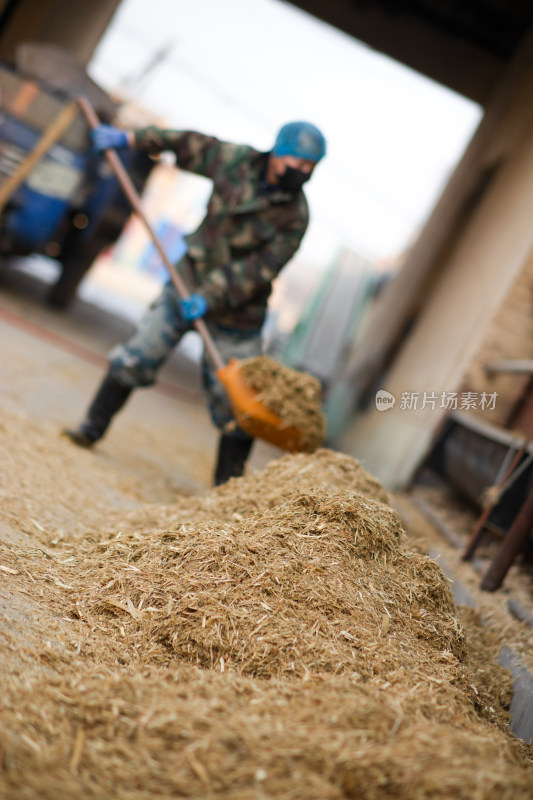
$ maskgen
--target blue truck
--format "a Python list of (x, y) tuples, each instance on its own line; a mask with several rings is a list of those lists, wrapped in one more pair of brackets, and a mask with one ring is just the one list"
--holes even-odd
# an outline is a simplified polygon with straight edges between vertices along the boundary
[[(93, 104), (102, 121), (112, 123), (118, 107), (65, 52), (47, 45), (22, 45), (13, 64), (0, 64), (0, 255), (6, 256), (39, 253), (54, 258), (59, 265), (58, 278), (49, 291), (47, 301), (56, 308), (66, 309), (75, 296), (81, 281), (99, 254), (116, 241), (131, 213), (131, 209), (105, 159), (91, 150), (88, 126), (81, 113), (76, 113), (61, 135), (57, 136), (23, 179), (24, 169), (42, 148), (61, 115), (82, 94)], [(154, 162), (143, 153), (127, 150), (122, 159), (137, 189), (141, 193)]]

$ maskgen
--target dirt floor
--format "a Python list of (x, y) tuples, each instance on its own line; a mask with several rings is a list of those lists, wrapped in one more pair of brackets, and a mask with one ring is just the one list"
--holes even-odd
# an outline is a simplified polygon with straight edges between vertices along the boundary
[[(442, 559), (462, 581), (482, 615), (483, 625), (471, 610), (440, 610), (446, 620), (446, 642), (432, 656), (423, 641), (434, 620), (420, 611), (421, 661), (434, 659), (443, 675), (431, 679), (410, 660), (391, 668), (392, 650), (385, 650), (381, 665), (366, 671), (366, 656), (375, 650), (371, 625), (377, 624), (377, 643), (396, 625), (369, 576), (364, 584), (381, 610), (368, 606), (368, 641), (361, 626), (360, 643), (343, 627), (332, 667), (324, 655), (315, 671), (288, 656), (293, 640), (278, 648), (278, 663), (296, 675), (288, 682), (252, 671), (258, 653), (247, 653), (248, 672), (231, 663), (238, 639), (236, 627), (220, 652), (206, 636), (211, 619), (223, 645), (223, 607), (242, 608), (225, 587), (237, 558), (229, 546), (242, 535), (243, 509), (257, 490), (253, 475), (282, 457), (281, 451), (259, 443), (254, 450), (241, 507), (229, 508), (227, 495), (209, 499), (216, 438), (200, 393), (197, 365), (178, 353), (165, 368), (160, 388), (136, 393), (103, 442), (91, 452), (78, 449), (60, 435), (61, 426), (78, 421), (103, 373), (106, 350), (129, 333), (132, 323), (79, 300), (65, 313), (53, 312), (42, 303), (46, 288), (36, 279), (6, 267), (0, 277), (0, 335), (2, 339), (0, 505), (0, 670), (6, 691), (0, 718), (0, 789), (6, 798), (117, 797), (133, 799), (158, 797), (313, 798), (468, 798), (513, 800), (533, 796), (532, 750), (507, 733), (510, 679), (496, 665), (501, 644), (509, 644), (533, 667), (533, 630), (509, 613), (508, 598), (515, 592), (521, 603), (531, 609), (531, 589), (527, 575), (515, 567), (503, 590), (490, 596), (479, 591), (479, 574), (419, 511), (415, 497), (403, 494), (389, 498), (403, 521), (414, 561), (428, 551)], [(145, 605), (162, 630), (175, 602), (172, 586), (134, 588), (144, 559), (149, 564), (161, 542), (194, 564), (185, 578), (194, 587), (206, 565), (225, 555), (216, 577), (218, 606), (200, 617), (192, 656), (184, 643), (178, 665), (163, 647), (147, 658), (147, 640), (138, 625)], [(277, 483), (276, 491), (258, 493), (248, 565), (250, 596), (269, 567), (259, 572), (262, 536), (271, 536), (272, 513), (285, 498)], [(123, 595), (116, 595), (104, 559), (122, 551), (121, 537), (140, 550), (135, 559), (121, 562)], [(169, 533), (214, 516), (208, 540), (197, 539), (204, 549), (195, 554), (196, 535), (174, 542)], [(445, 497), (422, 495), (452, 527), (468, 529), (469, 518), (451, 512)], [(250, 617), (253, 637), (268, 623), (277, 590), (275, 583), (261, 595), (260, 617)], [(338, 605), (323, 591), (321, 624), (327, 654), (331, 614), (345, 614), (340, 587)], [(332, 513), (327, 496), (314, 493), (313, 520)], [(364, 496), (380, 502), (382, 490), (365, 477), (358, 485)], [(471, 649), (468, 664), (453, 672), (463, 646), (462, 625)], [(341, 493), (334, 519), (348, 520), (349, 497)], [(332, 477), (331, 486), (349, 492), (351, 468), (340, 462), (345, 487)], [(97, 589), (83, 580), (93, 567), (102, 570), (102, 583)], [(287, 505), (282, 513), (286, 529), (301, 508)], [(394, 569), (385, 545), (383, 568), (390, 578)], [(195, 615), (196, 607), (184, 605), (181, 615)], [(214, 556), (212, 536), (224, 539)], [(343, 663), (358, 663), (350, 678)], [(321, 585), (319, 565), (310, 586)], [(296, 472), (306, 488), (305, 466)], [(442, 762), (441, 773), (428, 767)], [(272, 642), (280, 629), (268, 632)]]

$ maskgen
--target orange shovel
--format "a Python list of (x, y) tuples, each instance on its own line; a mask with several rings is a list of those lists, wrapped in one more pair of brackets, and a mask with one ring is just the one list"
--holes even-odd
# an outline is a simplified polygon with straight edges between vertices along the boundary
[[(301, 450), (301, 433), (297, 428), (284, 426), (282, 420), (259, 401), (256, 392), (246, 384), (240, 371), (238, 360), (232, 359), (226, 366), (204, 321), (198, 318), (192, 324), (202, 338), (207, 351), (216, 369), (216, 374), (228, 396), (238, 424), (245, 431), (252, 436), (262, 439), (290, 452), (297, 452)], [(140, 198), (119, 157), (114, 149), (106, 149), (105, 155), (133, 209), (145, 226), (163, 262), (180, 297), (188, 299), (189, 292), (181, 277), (168, 258), (163, 247), (142, 208)], [(91, 129), (97, 128), (100, 122), (96, 113), (90, 102), (85, 97), (79, 97), (78, 103)]]

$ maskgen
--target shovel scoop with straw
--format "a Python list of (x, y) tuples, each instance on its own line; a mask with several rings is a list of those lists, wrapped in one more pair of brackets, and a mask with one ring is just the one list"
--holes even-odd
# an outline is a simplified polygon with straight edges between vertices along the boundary
[[(269, 409), (259, 400), (255, 391), (247, 385), (241, 373), (238, 360), (234, 359), (225, 364), (203, 319), (196, 319), (192, 324), (203, 340), (206, 350), (216, 369), (216, 374), (228, 396), (238, 425), (251, 436), (261, 439), (293, 453), (303, 449), (301, 431), (296, 428), (284, 425), (281, 419)], [(170, 277), (179, 296), (187, 300), (190, 294), (183, 280), (168, 258), (163, 247), (142, 208), (140, 198), (117, 153), (112, 149), (106, 149), (104, 153), (134, 211), (143, 223), (169, 273)], [(78, 103), (91, 129), (97, 128), (100, 122), (94, 109), (86, 98), (80, 96)]]

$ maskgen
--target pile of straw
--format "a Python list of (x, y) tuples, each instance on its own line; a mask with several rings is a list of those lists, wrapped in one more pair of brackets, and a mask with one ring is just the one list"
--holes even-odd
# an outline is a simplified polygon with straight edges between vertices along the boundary
[(396, 513), (389, 507), (342, 490), (334, 494), (320, 489), (296, 495), (272, 510), (254, 513), (236, 522), (181, 523), (175, 530), (125, 531), (86, 550), (86, 569), (80, 576), (84, 590), (77, 593), (74, 613), (88, 620), (105, 611), (114, 618), (117, 632), (122, 626), (133, 649), (148, 660), (155, 645), (156, 660), (161, 658), (158, 645), (164, 645), (175, 658), (206, 668), (232, 670), (257, 677), (354, 672), (366, 677), (379, 673), (389, 679), (400, 667), (409, 668), (412, 679), (426, 660), (429, 672), (442, 652), (463, 654), (463, 636), (446, 580), (434, 561), (401, 548), (403, 534)]
[(490, 660), (495, 654), (466, 635), (442, 570), (428, 557), (412, 552), (383, 488), (351, 458), (323, 450), (314, 454), (287, 456), (248, 478), (234, 480), (200, 498), (181, 498), (176, 505), (116, 513), (105, 530), (93, 528), (83, 540), (50, 543), (11, 552), (9, 579), (23, 591), (25, 586), (55, 613), (62, 649), (44, 646), (34, 654), (35, 668), (6, 676), (0, 704), (0, 796), (13, 800), (114, 797), (118, 800), (146, 800), (157, 797), (281, 798), (395, 800), (530, 800), (533, 775), (526, 751), (508, 732), (509, 675)]
[[(264, 681), (191, 668), (126, 670), (90, 669), (81, 665), (56, 678), (34, 680), (4, 692), (1, 699), (0, 744), (1, 754), (0, 795), (11, 800), (74, 800), (78, 798), (115, 798), (119, 800), (151, 800), (155, 797), (230, 798), (237, 800), (261, 798), (321, 800), (452, 800), (530, 800), (532, 772), (516, 746), (497, 730), (458, 713), (428, 714), (423, 704), (408, 703), (401, 689), (375, 686), (344, 678)], [(419, 686), (418, 695), (427, 694), (431, 687)]]
[(185, 522), (214, 520), (223, 521), (234, 521), (255, 511), (275, 508), (299, 492), (306, 492), (317, 487), (329, 492), (345, 490), (388, 505), (389, 496), (378, 480), (364, 469), (355, 458), (327, 449), (318, 449), (311, 458), (305, 454), (291, 454), (271, 462), (259, 473), (253, 473), (213, 489), (204, 496), (182, 498), (170, 505), (145, 505), (128, 513), (115, 514), (110, 530), (118, 531), (136, 529), (173, 528)]

